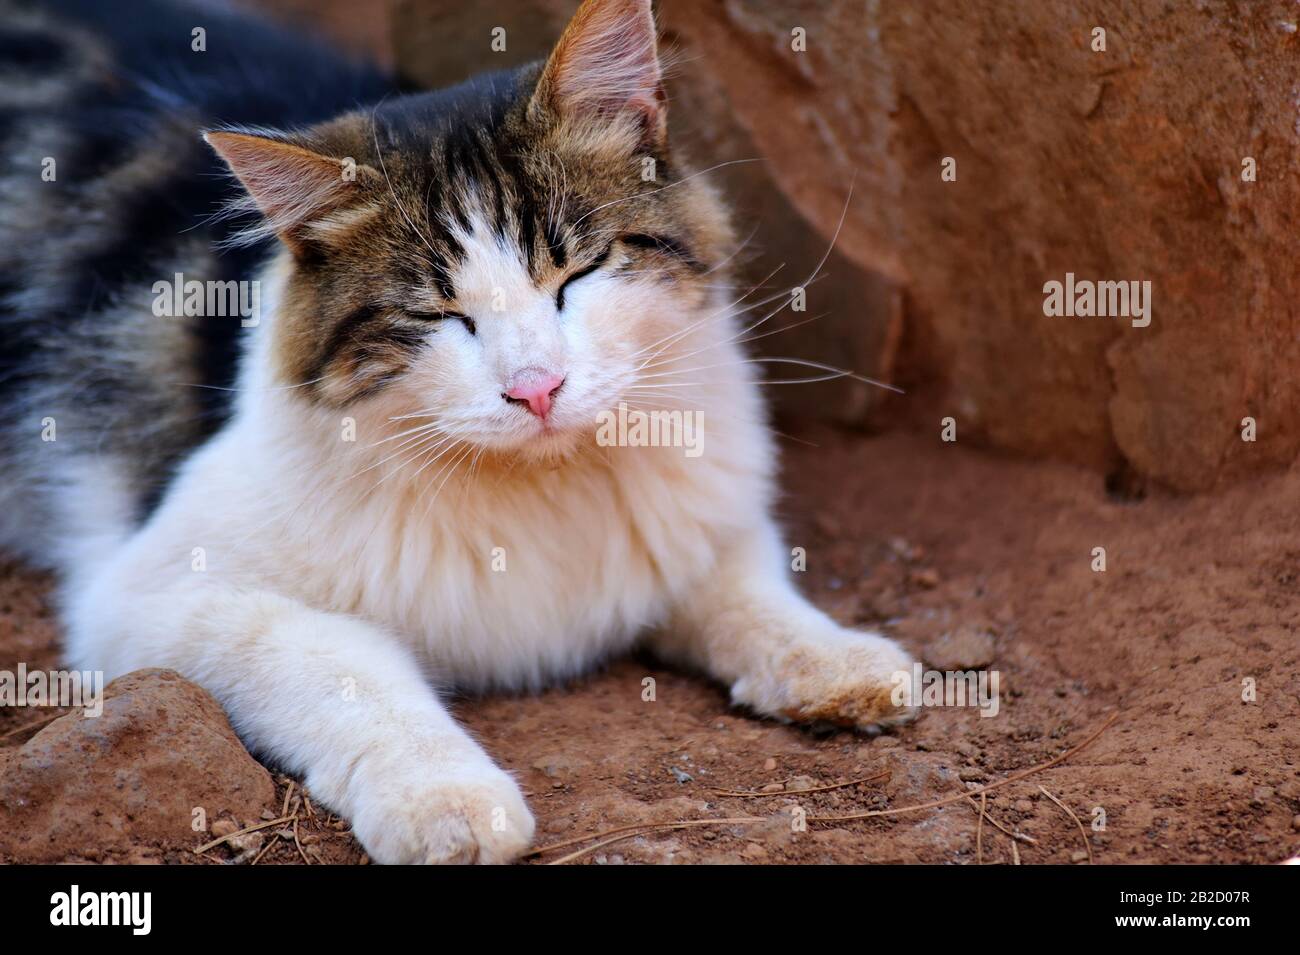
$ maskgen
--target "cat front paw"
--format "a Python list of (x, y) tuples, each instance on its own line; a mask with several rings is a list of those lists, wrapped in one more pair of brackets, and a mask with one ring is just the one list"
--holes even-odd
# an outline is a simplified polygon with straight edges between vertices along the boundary
[(514, 861), (531, 846), (535, 822), (514, 779), (491, 763), (423, 773), (404, 771), (401, 778), (374, 781), (362, 795), (352, 821), (354, 833), (374, 861), (386, 864), (502, 864)]
[(895, 704), (895, 689), (899, 684), (900, 674), (910, 675), (913, 659), (893, 641), (879, 635), (830, 626), (811, 634), (802, 634), (787, 647), (777, 652), (759, 668), (735, 681), (731, 689), (732, 699), (763, 714), (785, 721), (815, 724), (825, 724), (873, 732), (906, 722), (916, 717), (918, 707)]

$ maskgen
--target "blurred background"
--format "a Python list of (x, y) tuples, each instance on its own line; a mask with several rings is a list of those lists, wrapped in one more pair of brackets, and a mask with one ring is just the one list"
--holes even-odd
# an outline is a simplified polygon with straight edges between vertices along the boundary
[[(758, 343), (764, 353), (832, 362), (906, 389), (905, 398), (850, 382), (770, 388), (781, 414), (823, 418), (858, 428), (907, 427), (939, 435), (941, 417), (954, 417), (961, 441), (1081, 464), (1107, 477), (1112, 490), (1138, 489), (1150, 481), (1181, 491), (1200, 491), (1291, 462), (1300, 448), (1296, 273), (1289, 256), (1300, 104), (1295, 2), (1170, 4), (1161, 0), (941, 0), (838, 2), (807, 0), (659, 0), (656, 13), (672, 66), (669, 112), (678, 144), (701, 164), (759, 157), (709, 174), (737, 208), (741, 236), (754, 235), (742, 256), (743, 278), (757, 283), (775, 269), (774, 290), (800, 284), (825, 251), (853, 186), (846, 221), (803, 316), (825, 316)], [(242, 0), (381, 60), (421, 87), (453, 83), (477, 71), (542, 58), (577, 5), (577, 0)], [(1070, 272), (1082, 279), (1151, 281), (1154, 319), (1145, 329), (1115, 318), (1047, 318), (1043, 313), (1043, 284)], [(1257, 419), (1257, 441), (1241, 440), (1242, 418)], [(506, 50), (491, 50), (493, 27), (506, 28)], [(940, 178), (945, 158), (955, 159), (955, 181)]]

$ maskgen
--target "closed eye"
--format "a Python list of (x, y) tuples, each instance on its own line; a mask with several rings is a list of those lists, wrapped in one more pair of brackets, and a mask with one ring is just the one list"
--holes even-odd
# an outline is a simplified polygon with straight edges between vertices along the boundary
[(410, 310), (406, 312), (413, 317), (427, 321), (456, 320), (461, 321), (471, 335), (476, 335), (476, 325), (473, 319), (467, 315), (458, 312), (448, 311), (427, 312)]
[(692, 253), (681, 241), (666, 235), (652, 235), (640, 233), (626, 233), (618, 236), (619, 241), (630, 247), (671, 256), (679, 260), (694, 272), (704, 272), (706, 267), (695, 258)]
[(609, 257), (611, 247), (607, 247), (604, 251), (599, 254), (589, 265), (569, 276), (560, 287), (556, 295), (557, 311), (563, 311), (565, 302), (565, 292), (571, 284), (589, 275), (601, 267)]

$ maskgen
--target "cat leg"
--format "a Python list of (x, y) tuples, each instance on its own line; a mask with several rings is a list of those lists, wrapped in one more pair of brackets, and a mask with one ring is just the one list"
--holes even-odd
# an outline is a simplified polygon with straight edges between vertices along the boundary
[(766, 525), (735, 541), (721, 554), (713, 575), (697, 583), (691, 593), (674, 610), (669, 622), (652, 638), (653, 646), (667, 657), (703, 670), (730, 686), (732, 699), (762, 714), (784, 720), (830, 724), (872, 730), (901, 723), (917, 715), (914, 707), (896, 705), (891, 697), (902, 673), (910, 679), (912, 660), (895, 642), (877, 634), (853, 630), (839, 625), (800, 595), (789, 578), (789, 552), (783, 547), (775, 527)]
[(264, 591), (244, 591), (198, 583), (145, 594), (103, 586), (101, 582), (73, 607), (69, 652), (78, 667), (108, 670), (109, 676), (146, 666), (170, 667), (204, 687), (224, 706), (235, 729), (251, 750), (301, 778), (315, 798), (352, 822), (354, 833), (371, 857), (382, 863), (505, 863), (521, 855), (531, 844), (534, 822), (517, 785), (450, 716), (422, 675), (414, 655), (394, 637), (358, 619), (315, 611), (298, 602)]

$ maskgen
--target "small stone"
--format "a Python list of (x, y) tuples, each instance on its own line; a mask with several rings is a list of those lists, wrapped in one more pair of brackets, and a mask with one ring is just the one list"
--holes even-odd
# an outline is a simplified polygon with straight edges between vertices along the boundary
[(896, 537), (889, 540), (889, 547), (895, 557), (913, 563), (923, 558), (925, 554), (924, 548), (919, 545), (914, 545), (902, 538)]
[(1300, 800), (1300, 780), (1288, 780), (1280, 783), (1277, 787), (1278, 795), (1282, 798), (1288, 800)]
[(765, 760), (763, 767), (765, 771), (775, 771), (777, 764), (775, 758), (770, 758)]
[(1034, 805), (1029, 799), (1019, 799), (1013, 804), (1013, 808), (1018, 812), (1025, 813), (1032, 813), (1036, 810)]
[(1076, 850), (1071, 853), (1071, 860), (1076, 863), (1087, 860), (1089, 857), (1087, 852), (1083, 850)]
[(228, 840), (228, 844), (236, 855), (232, 861), (236, 864), (246, 864), (258, 855), (263, 847), (265, 839), (262, 831), (254, 831), (235, 836)]
[(804, 775), (791, 778), (786, 784), (785, 791), (806, 791), (817, 787), (817, 781), (811, 777)]
[(670, 770), (678, 784), (684, 784), (693, 781), (693, 776), (675, 766), (671, 766)]
[(1299, 815), (1294, 816), (1291, 823), (1292, 828), (1297, 831), (1300, 831), (1300, 813)]
[[(217, 701), (173, 671), (152, 669), (130, 672), (104, 687), (102, 714), (89, 720), (74, 712), (57, 718), (21, 745), (4, 748), (0, 773), (0, 858), (23, 863), (58, 863), (70, 857), (99, 861), (107, 858), (136, 856), (143, 845), (156, 853), (191, 852), (197, 842), (226, 837), (243, 827), (233, 820), (255, 820), (276, 801), (273, 777), (246, 752)], [(212, 836), (200, 835), (190, 827), (196, 807), (205, 811)]]
[(769, 854), (767, 849), (760, 844), (750, 842), (740, 853), (741, 857), (750, 860), (755, 860), (766, 859)]
[(532, 767), (552, 779), (556, 779), (568, 776), (571, 769), (571, 761), (559, 754), (549, 754), (533, 761)]
[(779, 782), (775, 782), (767, 784), (760, 789), (760, 792), (767, 794), (781, 792), (783, 792), (785, 788), (783, 784)]
[(934, 669), (951, 671), (964, 670), (978, 670), (986, 667), (994, 660), (995, 650), (993, 635), (986, 626), (962, 626), (943, 634), (928, 644), (923, 651), (924, 658)]
[(958, 778), (965, 782), (979, 782), (987, 779), (986, 775), (983, 771), (976, 768), (964, 768), (958, 772)]
[(910, 581), (914, 584), (925, 589), (932, 589), (938, 586), (940, 579), (938, 572), (931, 568), (926, 568), (912, 572), (909, 576)]
[(794, 839), (793, 818), (789, 810), (776, 813), (764, 821), (753, 826), (749, 831), (749, 837), (751, 841), (771, 847), (788, 845)]
[(218, 839), (231, 836), (241, 828), (237, 823), (229, 819), (218, 819), (212, 823), (210, 828), (211, 834), (214, 839)]

